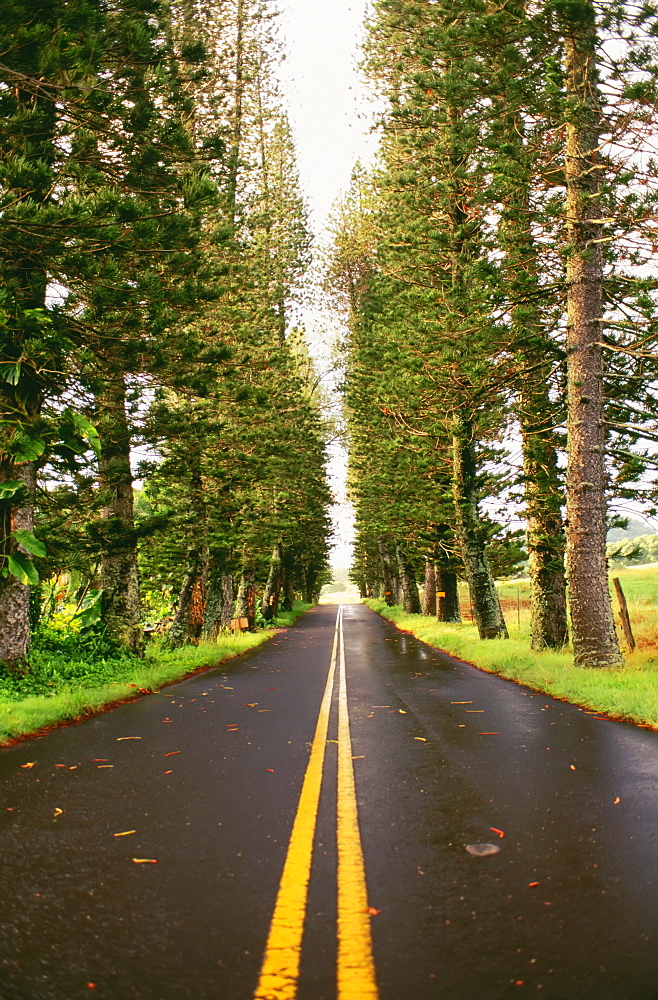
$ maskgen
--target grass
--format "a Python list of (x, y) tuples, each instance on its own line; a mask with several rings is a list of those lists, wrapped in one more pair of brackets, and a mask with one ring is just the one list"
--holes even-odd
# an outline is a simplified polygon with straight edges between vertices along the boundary
[(529, 609), (527, 605), (529, 590), (527, 581), (501, 584), (499, 589), (510, 633), (510, 639), (480, 641), (474, 625), (468, 622), (457, 624), (441, 623), (421, 615), (408, 615), (398, 606), (389, 609), (382, 600), (369, 600), (364, 602), (378, 613), (430, 645), (441, 649), (481, 669), (613, 718), (658, 730), (658, 636), (656, 628), (656, 613), (658, 609), (658, 567), (643, 567), (636, 570), (618, 570), (613, 575), (619, 576), (627, 598), (631, 620), (638, 646), (634, 653), (625, 652), (625, 667), (620, 670), (591, 669), (574, 666), (570, 650), (537, 652), (530, 649)]
[(220, 636), (217, 641), (171, 650), (156, 641), (151, 644), (144, 659), (120, 654), (105, 645), (87, 645), (71, 632), (54, 648), (54, 641), (38, 643), (31, 657), (30, 670), (22, 673), (5, 673), (0, 679), (0, 746), (53, 727), (94, 715), (115, 704), (155, 691), (201, 670), (226, 662), (265, 642), (275, 634), (277, 628), (290, 625), (312, 605), (296, 602), (293, 611), (279, 614), (275, 626), (250, 633)]

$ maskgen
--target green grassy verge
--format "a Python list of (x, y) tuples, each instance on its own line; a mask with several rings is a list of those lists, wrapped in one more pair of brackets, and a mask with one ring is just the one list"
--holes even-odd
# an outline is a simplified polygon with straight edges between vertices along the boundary
[(216, 642), (207, 642), (170, 651), (157, 642), (151, 643), (143, 661), (131, 656), (99, 657), (97, 651), (75, 650), (75, 636), (71, 643), (71, 654), (65, 657), (61, 653), (36, 649), (31, 658), (31, 670), (22, 674), (4, 675), (0, 680), (0, 745), (10, 743), (48, 728), (94, 715), (111, 705), (157, 690), (202, 669), (212, 667), (231, 659), (263, 643), (276, 634), (276, 629), (290, 625), (312, 605), (296, 602), (293, 611), (280, 614), (274, 627), (250, 633), (220, 636)]
[(627, 657), (626, 666), (621, 670), (599, 670), (575, 667), (569, 652), (536, 652), (532, 650), (524, 625), (510, 624), (510, 639), (481, 641), (473, 624), (442, 624), (431, 618), (407, 614), (398, 606), (389, 609), (382, 600), (366, 600), (366, 604), (381, 615), (425, 642), (479, 668), (558, 698), (614, 718), (658, 729), (658, 656), (650, 656), (645, 649)]

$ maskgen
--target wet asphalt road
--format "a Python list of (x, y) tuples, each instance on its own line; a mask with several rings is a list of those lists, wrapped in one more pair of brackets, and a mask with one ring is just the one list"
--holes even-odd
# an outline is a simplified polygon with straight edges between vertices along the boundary
[[(557, 1000), (657, 1000), (658, 991), (658, 734), (611, 722), (487, 675), (432, 650), (357, 604), (344, 608), (345, 655), (358, 804), (370, 904), (375, 968), (381, 1000), (492, 1000), (528, 996)], [(0, 857), (3, 907), (0, 923), (0, 1000), (250, 1000), (254, 992), (331, 655), (336, 607), (321, 605), (268, 645), (229, 664), (79, 725), (0, 751)], [(331, 716), (298, 993), (299, 1000), (336, 1000), (336, 878), (335, 718)], [(472, 858), (464, 846), (485, 842), (501, 847), (495, 856)]]

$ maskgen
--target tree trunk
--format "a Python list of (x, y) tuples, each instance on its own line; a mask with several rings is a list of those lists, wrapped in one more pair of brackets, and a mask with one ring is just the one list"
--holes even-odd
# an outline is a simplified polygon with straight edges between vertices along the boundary
[(294, 559), (293, 554), (289, 551), (284, 550), (282, 561), (282, 598), (281, 607), (283, 611), (289, 611), (293, 610), (295, 589), (294, 584)]
[[(20, 582), (18, 578), (10, 574), (6, 578), (0, 577), (0, 663), (8, 669), (14, 669), (24, 662), (30, 650), (30, 587)], [(8, 536), (16, 529), (34, 531), (34, 499), (36, 484), (36, 462), (30, 462), (17, 465), (4, 461), (0, 465), (0, 482), (20, 481), (23, 485), (18, 505), (13, 507), (11, 498), (0, 504), (0, 516), (2, 520), (2, 535), (3, 555), (7, 556), (13, 553), (27, 554), (24, 549)]]
[(488, 562), (478, 507), (476, 476), (476, 465), (472, 444), (472, 430), (469, 422), (460, 416), (456, 416), (453, 425), (453, 492), (456, 522), (456, 533), (460, 543), (463, 563), (480, 638), (489, 639), (508, 636), (498, 594)]
[[(546, 387), (539, 386), (521, 394), (520, 401), (526, 508), (526, 535), (529, 564), (531, 619), (531, 648), (538, 650), (549, 648), (561, 649), (568, 641), (568, 635), (564, 557), (565, 539), (561, 508), (561, 494), (556, 451), (551, 439), (553, 433), (539, 415), (552, 409)], [(544, 426), (538, 426), (527, 418), (532, 412)], [(546, 418), (552, 424), (552, 416)]]
[(250, 629), (254, 627), (255, 623), (256, 609), (256, 575), (254, 563), (248, 556), (243, 556), (243, 566), (238, 591), (236, 607), (236, 618), (246, 618)]
[(434, 616), (436, 607), (436, 590), (437, 592), (435, 565), (428, 555), (425, 558), (425, 576), (424, 595), (423, 614), (426, 616)]
[(179, 596), (178, 607), (168, 634), (170, 646), (177, 647), (182, 645), (187, 641), (198, 642), (203, 626), (208, 565), (208, 558), (197, 548), (188, 550), (187, 568)]
[(406, 613), (413, 614), (421, 614), (421, 607), (417, 584), (413, 568), (408, 558), (406, 551), (399, 542), (396, 546), (396, 553), (402, 589), (402, 604)]
[(596, 53), (597, 33), (594, 7), (590, 1), (579, 4), (575, 16), (566, 19), (565, 53), (566, 57), (567, 119), (566, 130), (567, 240), (570, 250), (567, 260), (567, 437), (567, 561), (574, 656), (576, 664), (594, 667), (620, 667), (623, 663), (615, 627), (608, 582), (605, 550), (607, 529), (606, 512), (605, 426), (601, 334), (603, 261), (601, 253), (598, 197), (603, 166), (598, 151), (602, 126), (597, 91)]
[(317, 592), (318, 570), (312, 565), (306, 567), (305, 592), (305, 600), (307, 603), (314, 604), (317, 600), (318, 595)]
[(270, 621), (277, 616), (282, 574), (282, 547), (280, 543), (276, 543), (273, 549), (270, 564), (270, 568), (261, 603), (261, 613), (265, 621)]
[(391, 561), (390, 556), (386, 542), (381, 538), (378, 542), (378, 547), (380, 556), (384, 588), (383, 598), (388, 606), (393, 606), (397, 601), (397, 588), (391, 566)]
[[(563, 489), (558, 467), (555, 437), (556, 412), (549, 393), (553, 350), (538, 303), (543, 296), (531, 205), (531, 179), (536, 169), (532, 145), (524, 141), (526, 123), (514, 97), (517, 82), (503, 62), (501, 70), (509, 88), (501, 94), (501, 116), (505, 124), (505, 140), (511, 175), (507, 182), (499, 235), (501, 247), (504, 251), (511, 303), (510, 311), (514, 353), (517, 360), (517, 375), (523, 387), (518, 394), (517, 412), (522, 434), (526, 515), (526, 534), (529, 563), (531, 619), (531, 645), (533, 649), (560, 648), (568, 641), (565, 574), (564, 567), (565, 539), (562, 515)], [(517, 0), (507, 6), (508, 13), (520, 22), (526, 17), (526, 0)]]
[(436, 566), (436, 616), (439, 621), (446, 622), (462, 622), (458, 594), (458, 581), (455, 573)]
[(140, 624), (141, 612), (137, 544), (135, 532), (132, 472), (130, 462), (131, 437), (126, 412), (126, 391), (124, 377), (120, 373), (104, 382), (96, 395), (96, 424), (100, 440), (99, 477), (100, 495), (102, 504), (100, 530), (102, 547), (101, 566), (101, 618), (108, 636), (122, 646), (139, 655), (144, 655), (143, 633)]
[(203, 634), (210, 639), (216, 639), (220, 631), (228, 629), (233, 615), (233, 593), (234, 585), (233, 574), (222, 570), (222, 561), (212, 560), (209, 572), (204, 614)]

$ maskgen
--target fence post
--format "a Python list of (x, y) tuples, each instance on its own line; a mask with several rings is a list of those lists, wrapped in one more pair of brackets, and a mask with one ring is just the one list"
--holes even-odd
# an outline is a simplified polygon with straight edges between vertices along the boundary
[(613, 582), (618, 600), (620, 611), (620, 615), (622, 626), (627, 643), (631, 652), (635, 649), (636, 645), (632, 630), (627, 604), (619, 578), (614, 577)]

